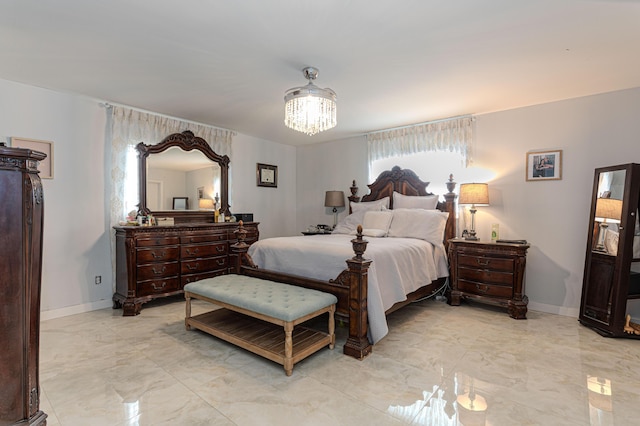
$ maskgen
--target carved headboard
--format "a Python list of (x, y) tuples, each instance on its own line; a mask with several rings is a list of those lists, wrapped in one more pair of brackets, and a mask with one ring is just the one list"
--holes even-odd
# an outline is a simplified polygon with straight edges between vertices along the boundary
[[(354, 181), (351, 190), (352, 195), (349, 198), (350, 201), (359, 202), (359, 201), (366, 202), (378, 200), (388, 196), (390, 198), (389, 207), (393, 210), (393, 193), (394, 191), (404, 195), (413, 196), (422, 196), (435, 195), (425, 190), (430, 183), (422, 181), (411, 169), (403, 169), (395, 165), (392, 169), (382, 172), (373, 183), (368, 185), (370, 192), (361, 198), (357, 196), (358, 189)], [(445, 233), (445, 243), (450, 239), (455, 237), (456, 232), (455, 225), (456, 221), (455, 214), (455, 201), (456, 195), (453, 191), (455, 184), (451, 175), (447, 183), (448, 193), (444, 194), (445, 202), (439, 201), (437, 207), (441, 211), (449, 212)]]

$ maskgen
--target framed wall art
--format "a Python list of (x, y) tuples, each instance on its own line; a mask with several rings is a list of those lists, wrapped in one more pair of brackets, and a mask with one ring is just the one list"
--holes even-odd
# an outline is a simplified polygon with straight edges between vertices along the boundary
[(20, 137), (11, 137), (11, 146), (15, 148), (24, 148), (45, 153), (47, 156), (44, 160), (40, 161), (38, 167), (40, 177), (44, 179), (53, 179), (53, 142), (40, 140), (22, 138)]
[(526, 157), (526, 181), (534, 181), (557, 180), (562, 179), (562, 150), (555, 150), (553, 151), (541, 151), (527, 152)]
[(257, 179), (257, 186), (266, 187), (271, 187), (276, 188), (278, 179), (278, 170), (277, 166), (257, 163), (257, 169), (256, 173)]

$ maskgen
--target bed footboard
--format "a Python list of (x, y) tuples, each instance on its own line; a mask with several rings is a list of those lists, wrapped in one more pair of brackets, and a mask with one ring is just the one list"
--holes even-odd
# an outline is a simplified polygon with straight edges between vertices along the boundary
[(368, 272), (371, 261), (363, 257), (368, 242), (362, 238), (362, 227), (358, 226), (358, 232), (355, 238), (351, 241), (355, 255), (353, 258), (346, 260), (348, 267), (335, 279), (328, 282), (257, 268), (248, 253), (249, 245), (245, 243), (246, 231), (241, 220), (236, 231), (238, 243), (231, 245), (232, 257), (234, 261), (233, 269), (236, 273), (309, 288), (333, 294), (338, 298), (336, 315), (348, 320), (349, 326), (349, 334), (343, 349), (344, 353), (357, 359), (362, 359), (372, 352), (372, 345), (367, 336), (368, 318), (367, 304)]

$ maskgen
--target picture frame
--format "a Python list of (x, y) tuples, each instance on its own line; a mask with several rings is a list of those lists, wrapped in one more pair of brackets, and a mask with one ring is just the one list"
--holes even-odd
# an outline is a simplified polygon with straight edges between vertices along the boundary
[(11, 147), (29, 149), (36, 151), (42, 152), (48, 156), (46, 158), (38, 163), (39, 176), (43, 179), (53, 179), (54, 175), (53, 163), (53, 142), (49, 141), (30, 139), (19, 137), (11, 137)]
[(189, 208), (188, 201), (188, 197), (173, 197), (173, 201), (172, 206), (173, 210), (188, 210)]
[(278, 178), (278, 166), (259, 163), (257, 163), (256, 176), (257, 182), (257, 186), (264, 187), (268, 187), (277, 188)]
[(562, 150), (551, 150), (547, 151), (531, 151), (526, 153), (526, 181), (537, 181), (560, 180), (562, 179)]
[(200, 187), (197, 187), (197, 199), (199, 200), (204, 198), (204, 186)]

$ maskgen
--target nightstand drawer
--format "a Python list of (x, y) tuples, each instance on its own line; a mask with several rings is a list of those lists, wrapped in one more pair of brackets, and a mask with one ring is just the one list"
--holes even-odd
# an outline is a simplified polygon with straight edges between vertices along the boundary
[(513, 284), (513, 275), (512, 271), (506, 272), (502, 272), (477, 269), (471, 269), (463, 267), (458, 267), (458, 277), (461, 279), (465, 279), (480, 282), (485, 282), (491, 284), (502, 284), (512, 286)]
[(458, 282), (458, 289), (463, 292), (485, 296), (503, 298), (508, 299), (512, 297), (513, 293), (513, 288), (509, 286), (504, 286), (487, 284), (460, 279)]
[(501, 258), (482, 256), (473, 256), (462, 254), (458, 255), (458, 264), (461, 266), (465, 266), (473, 268), (479, 268), (497, 271), (503, 271), (510, 272), (514, 270), (514, 260), (511, 258)]

